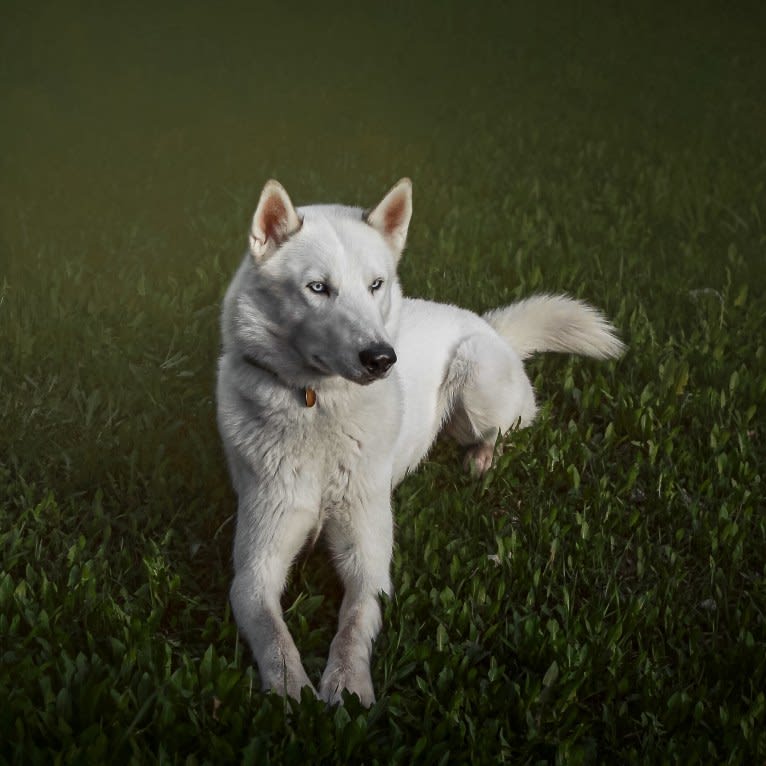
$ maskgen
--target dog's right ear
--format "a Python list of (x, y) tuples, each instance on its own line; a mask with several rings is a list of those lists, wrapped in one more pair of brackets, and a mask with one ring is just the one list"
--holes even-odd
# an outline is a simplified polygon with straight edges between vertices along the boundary
[(258, 205), (253, 218), (249, 239), (250, 252), (256, 262), (260, 262), (270, 255), (290, 236), (301, 228), (302, 222), (295, 209), (287, 193), (280, 183), (272, 179), (266, 183), (261, 193)]
[(412, 213), (412, 184), (409, 178), (402, 178), (392, 187), (380, 203), (374, 208), (364, 213), (363, 219), (379, 232), (396, 254), (397, 259), (400, 257), (405, 244), (409, 225)]

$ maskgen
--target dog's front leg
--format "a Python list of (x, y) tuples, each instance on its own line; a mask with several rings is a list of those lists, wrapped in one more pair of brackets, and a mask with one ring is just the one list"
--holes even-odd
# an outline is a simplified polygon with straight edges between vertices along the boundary
[(242, 496), (239, 503), (234, 552), (235, 577), (230, 590), (232, 609), (239, 628), (245, 635), (257, 662), (264, 690), (270, 690), (299, 699), (302, 686), (313, 687), (303, 667), (299, 653), (283, 619), (280, 598), (291, 562), (302, 546), (317, 520), (317, 514), (297, 508), (286, 508), (283, 503), (269, 502), (268, 492), (264, 499), (251, 491)]
[(374, 501), (328, 521), (325, 530), (337, 569), (345, 587), (345, 593), (340, 611), (338, 631), (331, 645), (327, 665), (320, 683), (320, 697), (332, 704), (340, 702), (343, 689), (356, 694), (365, 706), (373, 705), (375, 698), (370, 669), (370, 661), (372, 644), (381, 627), (381, 612), (378, 598), (381, 592), (389, 594), (391, 590), (390, 567), (393, 537), (389, 486), (382, 488), (381, 496)]

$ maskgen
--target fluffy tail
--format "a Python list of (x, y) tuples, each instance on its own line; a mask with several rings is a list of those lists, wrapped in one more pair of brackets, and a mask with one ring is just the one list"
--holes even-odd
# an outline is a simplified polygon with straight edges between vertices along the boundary
[(581, 354), (601, 359), (620, 356), (624, 349), (624, 345), (615, 334), (615, 329), (602, 313), (584, 302), (561, 295), (557, 296), (541, 294), (531, 297), (508, 306), (487, 312), (483, 317), (514, 349), (523, 360), (536, 352), (550, 351)]

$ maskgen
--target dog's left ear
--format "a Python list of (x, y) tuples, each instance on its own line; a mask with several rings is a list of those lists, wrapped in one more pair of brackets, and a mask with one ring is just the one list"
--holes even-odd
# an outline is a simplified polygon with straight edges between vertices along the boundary
[(302, 222), (284, 188), (276, 181), (272, 179), (265, 184), (260, 197), (257, 209), (253, 218), (249, 239), (250, 251), (256, 262), (260, 262), (272, 253), (290, 236), (300, 229)]
[(381, 234), (395, 253), (398, 259), (404, 247), (412, 212), (412, 184), (409, 178), (403, 178), (395, 184), (378, 205), (364, 214), (364, 220)]

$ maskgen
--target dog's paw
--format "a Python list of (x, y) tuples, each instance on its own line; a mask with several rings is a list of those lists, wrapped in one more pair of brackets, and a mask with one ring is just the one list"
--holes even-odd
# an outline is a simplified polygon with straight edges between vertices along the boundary
[(494, 444), (484, 442), (472, 446), (467, 449), (464, 460), (464, 468), (477, 476), (482, 476), (489, 470), (493, 463), (494, 451)]
[(362, 705), (366, 707), (372, 706), (375, 701), (375, 696), (371, 677), (368, 669), (351, 672), (342, 668), (328, 668), (323, 675), (320, 685), (319, 697), (330, 705), (342, 704), (342, 694), (344, 690), (357, 695)]
[(300, 701), (302, 689), (306, 688), (310, 689), (314, 696), (318, 696), (316, 690), (301, 666), (293, 672), (282, 672), (263, 679), (262, 687), (264, 691), (271, 692)]

